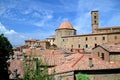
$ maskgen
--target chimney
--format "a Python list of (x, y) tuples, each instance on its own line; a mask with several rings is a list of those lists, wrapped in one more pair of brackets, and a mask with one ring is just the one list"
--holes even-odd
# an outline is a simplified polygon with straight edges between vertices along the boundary
[(89, 68), (93, 67), (92, 58), (93, 57), (89, 57), (88, 66)]

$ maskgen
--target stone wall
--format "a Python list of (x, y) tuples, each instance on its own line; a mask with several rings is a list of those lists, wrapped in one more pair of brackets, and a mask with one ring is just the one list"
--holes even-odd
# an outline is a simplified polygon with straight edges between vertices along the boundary
[(90, 80), (120, 80), (120, 73), (118, 74), (100, 74), (88, 75), (90, 78)]
[(120, 52), (118, 53), (110, 54), (110, 62), (116, 62), (120, 63)]
[(109, 52), (98, 46), (97, 48), (93, 49), (93, 51), (92, 56), (97, 57), (101, 59), (102, 59), (103, 54), (102, 56), (103, 53), (104, 55), (104, 60), (109, 62), (110, 61), (109, 57), (110, 59)]
[(73, 48), (76, 49), (80, 48), (78, 49), (84, 49), (82, 48), (87, 49), (91, 49), (95, 47), (95, 45), (99, 45), (107, 43), (120, 43), (120, 33), (116, 34), (112, 33), (114, 34), (101, 34), (97, 35), (99, 34), (96, 34), (92, 35), (94, 34), (84, 35), (79, 35), (67, 37), (62, 37), (62, 41), (61, 39), (62, 42), (59, 43), (63, 44), (61, 46), (63, 49), (65, 45), (65, 48), (69, 49)]
[(74, 72), (69, 72), (65, 73), (57, 74), (55, 76), (55, 80), (74, 80)]

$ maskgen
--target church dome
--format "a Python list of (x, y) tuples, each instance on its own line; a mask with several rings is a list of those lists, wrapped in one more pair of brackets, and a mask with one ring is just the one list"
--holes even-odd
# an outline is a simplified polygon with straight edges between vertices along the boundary
[(72, 25), (67, 21), (63, 21), (65, 22), (62, 22), (58, 28), (59, 29), (74, 29)]

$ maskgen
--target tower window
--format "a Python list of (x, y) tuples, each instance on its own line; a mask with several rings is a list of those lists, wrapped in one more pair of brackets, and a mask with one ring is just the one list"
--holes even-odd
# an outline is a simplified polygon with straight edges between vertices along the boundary
[(96, 19), (96, 16), (94, 16), (94, 19)]
[(93, 22), (96, 24), (96, 21)]

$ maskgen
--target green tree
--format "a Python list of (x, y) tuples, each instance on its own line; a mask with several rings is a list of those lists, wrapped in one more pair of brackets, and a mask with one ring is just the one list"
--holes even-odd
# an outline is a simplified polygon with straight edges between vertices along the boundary
[(76, 80), (90, 80), (90, 79), (86, 74), (82, 74), (80, 73), (76, 75)]
[[(25, 63), (24, 63), (24, 77), (23, 77), (23, 80), (55, 80), (53, 79), (53, 75), (50, 76), (48, 76), (48, 67), (47, 67), (47, 64), (45, 64), (43, 67), (42, 62), (41, 60), (38, 60), (38, 58), (33, 58), (33, 60), (30, 60), (29, 62), (26, 62), (27, 61), (27, 59), (24, 59), (25, 60)], [(26, 64), (27, 63), (27, 64)]]
[(0, 80), (8, 80), (9, 78), (8, 70), (8, 66), (9, 66), (7, 62), (9, 58), (10, 55), (13, 55), (13, 51), (12, 46), (6, 37), (2, 34), (0, 34)]

